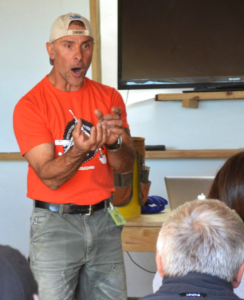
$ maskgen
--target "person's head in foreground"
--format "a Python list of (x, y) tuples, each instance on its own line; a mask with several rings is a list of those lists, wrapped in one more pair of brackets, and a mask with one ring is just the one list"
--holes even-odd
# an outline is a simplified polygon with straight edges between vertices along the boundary
[(212, 199), (218, 199), (223, 202), (232, 209), (236, 211), (244, 222), (244, 152), (241, 152), (233, 156), (228, 159), (221, 168), (216, 175), (207, 198)]
[(0, 300), (38, 300), (38, 287), (30, 268), (27, 261), (23, 255), (19, 251), (8, 246), (4, 246), (0, 245)]
[(207, 299), (215, 299), (214, 295), (224, 299), (239, 299), (234, 293), (232, 287), (237, 287), (240, 283), (244, 269), (244, 226), (242, 220), (236, 212), (227, 207), (224, 203), (217, 200), (194, 200), (196, 201), (188, 202), (174, 210), (169, 217), (163, 224), (158, 237), (156, 260), (157, 268), (161, 276), (164, 277), (164, 283), (156, 294), (144, 298), (147, 299), (172, 299), (186, 297), (207, 297)]

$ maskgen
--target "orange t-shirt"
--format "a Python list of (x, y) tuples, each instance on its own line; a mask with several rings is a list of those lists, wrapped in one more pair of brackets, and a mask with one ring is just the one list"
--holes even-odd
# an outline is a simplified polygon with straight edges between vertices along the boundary
[[(22, 156), (35, 146), (45, 143), (53, 142), (55, 146), (55, 157), (64, 154), (72, 145), (72, 133), (75, 123), (75, 118), (81, 118), (83, 123), (82, 130), (89, 136), (91, 127), (97, 125), (97, 119), (94, 112), (95, 109), (99, 109), (105, 114), (112, 113), (111, 109), (113, 106), (120, 107), (123, 111), (122, 115), (123, 127), (129, 128), (126, 118), (126, 112), (124, 103), (120, 94), (113, 88), (101, 84), (86, 78), (84, 80), (84, 85), (80, 90), (73, 92), (67, 92), (59, 90), (52, 85), (46, 76), (43, 80), (39, 83), (18, 102), (14, 111), (14, 130), (20, 149)], [(27, 186), (27, 197), (38, 200), (55, 203), (71, 203), (81, 205), (95, 204), (105, 199), (109, 198), (114, 190), (113, 177), (113, 173), (111, 167), (107, 161), (107, 151), (105, 146), (89, 153), (74, 176), (56, 190), (50, 190), (39, 178), (30, 165), (28, 169)]]

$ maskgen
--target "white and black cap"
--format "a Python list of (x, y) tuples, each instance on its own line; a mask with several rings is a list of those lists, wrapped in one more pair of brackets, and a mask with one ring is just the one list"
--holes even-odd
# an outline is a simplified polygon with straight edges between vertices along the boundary
[[(59, 16), (52, 25), (51, 30), (49, 42), (51, 43), (58, 39), (63, 37), (66, 36), (73, 35), (90, 36), (94, 41), (94, 35), (92, 27), (90, 22), (86, 18), (81, 16), (80, 14), (74, 13), (67, 13), (67, 14)], [(85, 29), (73, 30), (68, 30), (69, 26), (72, 21), (80, 21), (84, 23)]]

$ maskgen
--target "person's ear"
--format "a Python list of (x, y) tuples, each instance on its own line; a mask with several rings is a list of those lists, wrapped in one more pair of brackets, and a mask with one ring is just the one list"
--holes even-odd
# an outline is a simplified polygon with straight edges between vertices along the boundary
[(158, 250), (156, 252), (156, 261), (157, 269), (161, 277), (163, 278), (163, 267), (161, 257)]
[(236, 275), (232, 284), (233, 288), (237, 288), (240, 284), (243, 274), (244, 270), (244, 262), (243, 262), (240, 267), (239, 270), (238, 270)]
[(46, 44), (46, 48), (49, 56), (51, 58), (49, 59), (54, 59), (54, 45), (51, 43), (47, 42)]

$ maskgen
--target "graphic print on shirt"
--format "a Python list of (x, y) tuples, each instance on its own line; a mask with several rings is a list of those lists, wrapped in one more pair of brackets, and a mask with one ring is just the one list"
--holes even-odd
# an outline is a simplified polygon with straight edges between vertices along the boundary
[[(69, 122), (66, 126), (63, 136), (63, 140), (55, 140), (55, 145), (62, 145), (64, 149), (65, 154), (74, 144), (72, 133), (77, 122), (77, 119), (71, 110), (69, 110), (72, 115), (73, 115), (74, 119)], [(99, 159), (102, 164), (106, 164), (107, 163), (107, 159), (105, 153), (102, 152), (103, 146), (102, 148), (96, 149), (87, 153), (86, 159), (82, 162), (84, 163), (92, 159), (97, 155), (98, 150), (100, 154)], [(82, 124), (81, 130), (89, 137), (90, 136), (90, 132), (93, 125), (92, 123), (81, 118)], [(79, 170), (84, 170), (93, 169), (96, 167), (92, 166), (88, 166), (90, 167), (80, 167)], [(59, 152), (58, 156), (60, 156), (64, 153)]]

